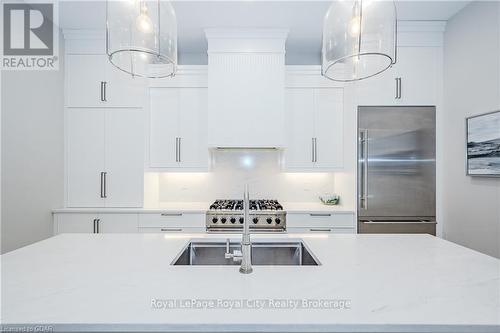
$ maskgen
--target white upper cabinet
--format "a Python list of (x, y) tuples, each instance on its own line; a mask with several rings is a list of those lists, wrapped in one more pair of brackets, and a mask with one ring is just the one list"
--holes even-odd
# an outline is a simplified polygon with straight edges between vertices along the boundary
[(314, 115), (313, 111), (314, 89), (306, 88), (296, 88), (292, 89), (286, 89), (285, 100), (286, 135), (287, 143), (285, 150), (285, 158), (286, 166), (290, 168), (308, 168), (312, 166), (314, 162)]
[(399, 97), (396, 101), (406, 105), (434, 105), (437, 103), (439, 75), (439, 56), (441, 49), (434, 47), (400, 47), (398, 50), (398, 60), (397, 67), (398, 77), (400, 78)]
[(132, 76), (121, 71), (113, 66), (104, 54), (68, 54), (66, 57), (66, 106), (71, 107), (141, 107), (144, 102), (145, 90), (146, 88), (144, 79)]
[(315, 166), (319, 168), (334, 169), (339, 169), (343, 167), (343, 89), (314, 89), (314, 104), (315, 150)]
[(67, 207), (141, 207), (143, 199), (144, 155), (144, 126), (142, 109), (134, 108), (69, 108), (67, 114)]
[(285, 111), (286, 119), (287, 141), (284, 157), (285, 161), (285, 168), (291, 170), (335, 170), (343, 168), (343, 89), (333, 88), (287, 88), (286, 93), (286, 106)]
[(184, 87), (186, 88), (150, 88), (150, 142), (149, 153), (150, 167), (154, 168), (181, 169), (208, 169), (207, 122), (207, 88)]
[(439, 63), (441, 49), (437, 47), (408, 46), (398, 48), (397, 62), (393, 67), (378, 75), (355, 83), (356, 92), (358, 105), (434, 105), (437, 103), (439, 75)]

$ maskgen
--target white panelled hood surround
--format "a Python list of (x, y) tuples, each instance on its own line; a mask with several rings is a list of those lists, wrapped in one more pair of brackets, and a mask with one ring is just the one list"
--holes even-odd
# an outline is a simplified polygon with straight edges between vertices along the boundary
[(208, 42), (208, 113), (209, 147), (242, 148), (261, 148), (284, 147), (284, 92), (285, 70), (285, 43), (288, 32), (286, 29), (205, 29)]

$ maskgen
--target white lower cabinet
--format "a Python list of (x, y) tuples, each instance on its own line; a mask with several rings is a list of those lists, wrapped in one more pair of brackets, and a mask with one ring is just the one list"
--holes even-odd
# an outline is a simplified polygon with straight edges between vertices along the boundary
[(54, 216), (54, 234), (69, 233), (134, 233), (138, 232), (138, 215), (136, 214), (95, 213), (56, 213)]
[(312, 213), (287, 213), (287, 231), (290, 233), (312, 233), (316, 232), (331, 233), (355, 233), (355, 218), (354, 213), (336, 213), (310, 212)]
[(205, 214), (203, 213), (166, 212), (162, 213), (144, 213), (139, 215), (139, 232), (146, 233), (158, 233), (156, 232), (169, 233), (182, 232), (189, 233), (204, 232), (206, 231), (205, 224)]

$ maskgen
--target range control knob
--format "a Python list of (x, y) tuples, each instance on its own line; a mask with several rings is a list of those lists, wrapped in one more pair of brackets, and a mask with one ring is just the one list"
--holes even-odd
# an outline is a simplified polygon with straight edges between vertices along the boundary
[(215, 223), (219, 222), (218, 221), (218, 219), (219, 218), (216, 217), (212, 218), (212, 222)]
[(221, 218), (221, 223), (224, 223), (222, 224), (226, 223), (227, 219), (226, 221), (226, 218), (222, 217), (224, 218)]
[(280, 224), (281, 222), (280, 218), (276, 218), (275, 221), (276, 224)]
[(233, 216), (230, 220), (230, 221), (233, 225), (236, 221), (236, 220)]
[(268, 224), (271, 224), (272, 222), (272, 218), (267, 218), (266, 220)]
[(244, 223), (244, 218), (242, 217), (239, 218), (239, 223), (242, 224)]
[(252, 219), (254, 220), (252, 220), (254, 224), (257, 224), (259, 220), (256, 216), (255, 218)]

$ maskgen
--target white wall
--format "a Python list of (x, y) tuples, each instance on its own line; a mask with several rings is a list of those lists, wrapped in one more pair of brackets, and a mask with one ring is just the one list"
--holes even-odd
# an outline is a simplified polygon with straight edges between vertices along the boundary
[(155, 205), (153, 192), (158, 191), (157, 201), (162, 202), (210, 202), (216, 199), (242, 198), (244, 184), (249, 183), (251, 198), (262, 198), (277, 199), (281, 202), (319, 202), (318, 195), (335, 192), (335, 175), (331, 173), (293, 173), (281, 171), (281, 160), (279, 151), (261, 150), (224, 150), (213, 153), (213, 166), (211, 172), (189, 173), (162, 173), (158, 175), (156, 183), (146, 178), (146, 185), (149, 189), (144, 197), (147, 205)]
[(470, 177), (465, 175), (465, 117), (500, 109), (500, 2), (473, 2), (452, 18), (447, 25), (444, 44), (444, 101), (445, 107), (442, 127), (444, 152), (443, 167), (443, 198), (444, 238), (490, 255), (500, 257), (500, 179)]
[[(2, 107), (1, 132), (1, 181), (1, 241), (1, 254), (23, 246), (52, 236), (52, 222), (51, 209), (63, 206), (63, 99), (64, 85), (63, 64), (61, 60), (59, 71), (3, 71), (1, 78), (1, 103)], [(64, 54), (64, 50), (60, 46), (60, 55)]]

